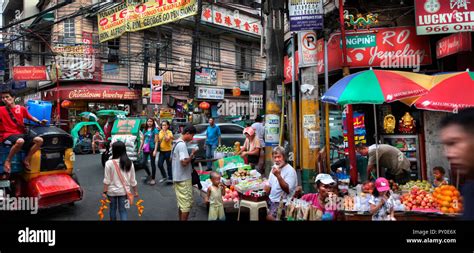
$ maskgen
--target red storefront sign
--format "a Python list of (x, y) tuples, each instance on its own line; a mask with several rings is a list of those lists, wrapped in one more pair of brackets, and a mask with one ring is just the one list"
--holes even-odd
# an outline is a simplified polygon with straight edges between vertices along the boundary
[(13, 79), (16, 80), (48, 80), (46, 72), (46, 66), (16, 66), (18, 67), (13, 67)]
[(453, 34), (438, 41), (436, 45), (436, 55), (437, 59), (438, 59), (454, 54), (461, 52), (467, 52), (472, 50), (471, 37), (471, 33), (465, 32), (461, 33)]
[(417, 32), (418, 35), (423, 35), (469, 31), (474, 31), (474, 1), (470, 0), (415, 0), (415, 13)]
[[(139, 99), (141, 94), (138, 90), (131, 90), (126, 87), (122, 87), (109, 85), (88, 85), (84, 86), (63, 87), (59, 88), (59, 93), (60, 99), (77, 100), (134, 100)], [(47, 91), (43, 92), (43, 100), (55, 100), (57, 97), (57, 88)]]
[[(396, 27), (394, 28), (376, 28), (369, 31), (365, 30), (356, 32), (348, 31), (348, 36), (352, 35), (375, 34), (376, 40), (375, 46), (362, 47), (358, 48), (347, 48), (348, 65), (352, 68), (365, 68), (370, 67), (393, 68), (415, 68), (421, 65), (428, 65), (432, 63), (430, 48), (429, 37), (416, 35), (415, 27)], [(340, 34), (331, 35), (328, 45), (328, 71), (342, 69), (342, 50), (340, 44)], [(317, 43), (318, 55), (318, 73), (324, 73), (324, 42), (321, 38)]]
[[(292, 75), (293, 73), (292, 68), (292, 64), (293, 58), (286, 55), (285, 57), (284, 55), (284, 82), (285, 84), (293, 82), (292, 81)], [(296, 72), (295, 81), (298, 81), (299, 67), (298, 69), (299, 63), (299, 58), (298, 51), (295, 51), (295, 64)]]

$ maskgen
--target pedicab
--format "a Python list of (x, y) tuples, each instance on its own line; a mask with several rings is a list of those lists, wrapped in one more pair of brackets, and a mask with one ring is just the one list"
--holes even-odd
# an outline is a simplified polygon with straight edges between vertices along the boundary
[(75, 157), (73, 150), (73, 139), (71, 135), (59, 128), (52, 126), (39, 126), (27, 125), (27, 133), (31, 138), (38, 137), (43, 137), (43, 144), (40, 149), (32, 155), (29, 168), (25, 169), (23, 161), (26, 155), (26, 151), (19, 151), (13, 158), (11, 162), (11, 170), (9, 174), (4, 173), (4, 162), (9, 152), (11, 147), (4, 144), (0, 144), (0, 187), (1, 191), (0, 198), (9, 196), (22, 197), (34, 197), (38, 199), (38, 207), (41, 209), (66, 204), (71, 204), (82, 199), (83, 193), (76, 176), (73, 172)]
[[(92, 140), (87, 141), (84, 139), (81, 140), (80, 136), (80, 132), (83, 127), (91, 127), (96, 128), (103, 140), (105, 140), (105, 134), (98, 122), (92, 121), (86, 122), (88, 121), (84, 122), (80, 122), (75, 125), (71, 131), (71, 134), (73, 138), (73, 149), (76, 154), (87, 154), (92, 152), (92, 144), (93, 146)], [(101, 153), (105, 151), (105, 141), (103, 141), (99, 143), (99, 152)]]
[(133, 163), (136, 170), (143, 168), (143, 163), (140, 156), (139, 148), (141, 143), (140, 132), (140, 128), (143, 123), (146, 122), (146, 119), (138, 118), (120, 118), (115, 121), (111, 133), (110, 141), (109, 146), (106, 150), (102, 155), (102, 164), (104, 167), (107, 160), (111, 159), (112, 155), (112, 144), (117, 141), (121, 141), (125, 143), (126, 148), (128, 157)]

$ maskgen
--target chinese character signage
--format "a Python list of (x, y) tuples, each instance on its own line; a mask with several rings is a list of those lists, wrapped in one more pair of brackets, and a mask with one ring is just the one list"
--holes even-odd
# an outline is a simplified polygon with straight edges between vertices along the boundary
[(194, 15), (197, 13), (197, 0), (175, 0), (171, 1), (152, 1), (136, 5), (126, 2), (118, 5), (110, 9), (98, 13), (98, 20), (99, 38), (100, 42), (104, 42), (108, 40), (120, 37), (123, 33), (137, 31), (168, 23), (173, 22), (186, 17)]
[(260, 19), (237, 11), (230, 10), (226, 8), (220, 6), (212, 5), (204, 5), (203, 7), (201, 20), (216, 25), (224, 27), (246, 33), (256, 35), (262, 35), (262, 29)]
[(200, 99), (213, 99), (220, 100), (224, 99), (225, 90), (223, 89), (216, 88), (198, 87), (197, 90), (197, 98)]
[(195, 82), (199, 84), (213, 85), (217, 85), (217, 70), (210, 68), (202, 68), (202, 70), (200, 71), (196, 71), (195, 78)]
[(288, 5), (289, 10), (290, 26), (290, 31), (315, 30), (319, 30), (323, 29), (323, 0), (289, 0)]
[(454, 54), (461, 52), (468, 52), (472, 50), (471, 33), (467, 32), (462, 32), (464, 33), (459, 33), (453, 34), (442, 39), (437, 42), (436, 47), (436, 55), (437, 59), (438, 59)]
[(467, 31), (474, 31), (474, 0), (416, 0), (415, 5), (416, 31), (418, 35), (425, 35), (447, 33), (451, 33)]
[(163, 92), (163, 77), (161, 76), (154, 76), (151, 82), (151, 95), (150, 93), (151, 98), (150, 103), (153, 104), (162, 104)]

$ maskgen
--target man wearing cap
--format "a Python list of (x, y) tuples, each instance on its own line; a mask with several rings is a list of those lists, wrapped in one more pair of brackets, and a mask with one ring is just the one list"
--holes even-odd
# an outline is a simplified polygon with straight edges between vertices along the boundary
[(322, 220), (335, 220), (336, 216), (337, 206), (335, 205), (337, 200), (332, 202), (332, 206), (327, 206), (330, 202), (331, 197), (337, 197), (333, 193), (337, 185), (336, 181), (328, 174), (321, 173), (316, 176), (314, 187), (317, 193), (311, 193), (303, 195), (301, 199), (312, 204), (312, 206), (321, 211), (322, 215)]
[(242, 158), (247, 158), (247, 162), (252, 166), (252, 169), (258, 164), (259, 160), (261, 146), (260, 141), (256, 136), (255, 134), (255, 130), (251, 127), (246, 127), (243, 132), (246, 137), (246, 139), (243, 146), (241, 150), (238, 154), (240, 154)]
[(378, 152), (378, 159), (380, 168), (384, 168), (387, 170), (381, 169), (380, 176), (392, 179), (396, 182), (400, 184), (404, 184), (410, 180), (410, 162), (401, 151), (397, 148), (390, 145), (384, 144), (372, 145), (369, 147), (363, 144), (359, 144), (357, 147), (357, 151), (363, 156), (368, 156), (368, 163), (367, 172), (369, 179), (376, 168), (376, 157)]
[(295, 169), (290, 165), (286, 163), (286, 157), (285, 148), (278, 146), (273, 149), (272, 156), (275, 163), (269, 176), (268, 183), (264, 189), (267, 193), (269, 195), (267, 220), (283, 220), (285, 216), (284, 210), (286, 201), (294, 195), (297, 185), (297, 175)]

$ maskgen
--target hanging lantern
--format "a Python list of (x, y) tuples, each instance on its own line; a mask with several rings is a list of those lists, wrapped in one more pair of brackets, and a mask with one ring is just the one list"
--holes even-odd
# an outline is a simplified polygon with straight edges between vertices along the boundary
[(61, 104), (61, 107), (66, 108), (68, 108), (72, 106), (73, 104), (74, 103), (68, 100), (64, 100)]
[(241, 89), (238, 87), (236, 87), (232, 89), (233, 96), (237, 96), (236, 97), (241, 95)]
[(210, 108), (210, 104), (207, 102), (202, 102), (199, 104), (199, 108), (203, 110), (206, 110)]

